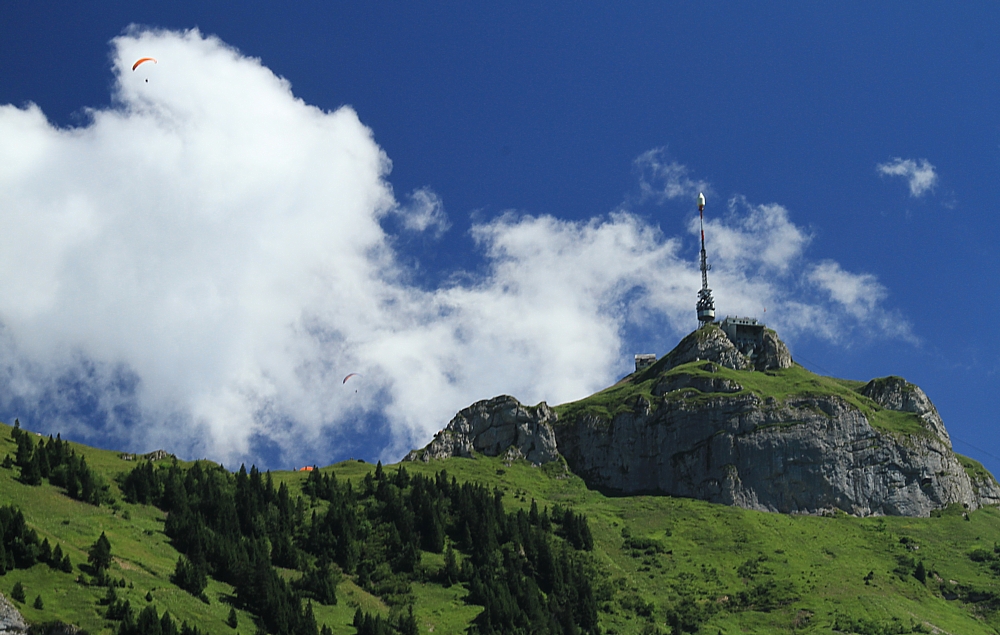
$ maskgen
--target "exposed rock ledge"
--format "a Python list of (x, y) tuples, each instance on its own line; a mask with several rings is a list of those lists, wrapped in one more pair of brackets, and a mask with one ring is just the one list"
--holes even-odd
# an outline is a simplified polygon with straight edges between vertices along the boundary
[(411, 451), (403, 460), (412, 461), (418, 460), (427, 461), (454, 456), (472, 457), (474, 451), (490, 456), (503, 455), (507, 460), (524, 459), (536, 465), (557, 459), (556, 438), (550, 423), (556, 420), (556, 414), (543, 402), (534, 407), (524, 406), (513, 397), (502, 395), (489, 400), (480, 401), (459, 412), (443, 430), (439, 431), (431, 442), (424, 449)]
[(710, 360), (733, 370), (756, 370), (760, 371), (792, 367), (793, 360), (786, 346), (772, 330), (764, 330), (762, 350), (754, 362), (745, 356), (730, 340), (722, 329), (713, 324), (690, 333), (669, 353), (656, 364), (658, 372), (663, 372), (682, 364), (699, 360)]
[[(622, 493), (661, 493), (766, 511), (790, 513), (819, 513), (836, 508), (857, 516), (878, 515), (928, 516), (933, 510), (959, 503), (969, 509), (1000, 504), (1000, 486), (990, 474), (954, 455), (948, 434), (933, 404), (918, 387), (895, 376), (873, 380), (857, 392), (885, 409), (915, 414), (922, 423), (922, 434), (893, 433), (874, 427), (855, 402), (836, 394), (794, 394), (782, 400), (759, 397), (728, 378), (666, 371), (686, 362), (705, 359), (711, 373), (712, 362), (736, 370), (750, 370), (750, 363), (717, 328), (711, 328), (689, 335), (673, 351), (651, 368), (628, 378), (662, 375), (652, 389), (651, 401), (639, 394), (630, 397), (611, 419), (585, 413), (557, 423), (555, 413), (544, 403), (532, 408), (507, 395), (481, 401), (459, 412), (426, 448), (411, 452), (405, 459), (426, 461), (454, 456), (470, 457), (475, 452), (529, 460), (536, 465), (563, 456), (571, 469), (591, 487)], [(771, 333), (773, 340), (756, 362), (772, 368), (788, 368), (792, 363), (786, 347)]]
[(0, 635), (22, 635), (27, 633), (28, 626), (24, 619), (16, 608), (7, 598), (0, 594)]

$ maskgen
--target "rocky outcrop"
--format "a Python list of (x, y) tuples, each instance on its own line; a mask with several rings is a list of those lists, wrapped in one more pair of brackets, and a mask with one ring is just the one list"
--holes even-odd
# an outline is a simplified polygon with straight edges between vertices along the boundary
[(699, 395), (699, 399), (667, 398), (654, 409), (645, 399), (633, 412), (619, 414), (610, 421), (591, 414), (556, 428), (558, 447), (572, 470), (591, 486), (620, 493), (664, 493), (753, 509), (790, 513), (816, 513), (835, 508), (856, 515), (928, 516), (931, 511), (957, 502), (971, 509), (994, 502), (988, 492), (978, 493), (945, 439), (934, 434), (898, 436), (874, 429), (862, 411), (850, 402), (836, 395), (793, 397), (780, 402), (763, 399), (751, 393)]
[[(176, 456), (161, 449), (141, 455), (138, 458), (140, 458), (151, 461), (157, 461), (169, 458), (176, 459)], [(127, 461), (132, 461), (137, 460), (137, 454), (125, 453), (120, 453), (120, 459)]]
[[(878, 515), (927, 516), (934, 510), (958, 503), (969, 509), (1000, 504), (1000, 484), (981, 466), (954, 454), (947, 431), (935, 407), (919, 388), (897, 377), (877, 378), (855, 392), (837, 383), (792, 372), (786, 380), (802, 386), (801, 392), (782, 393), (780, 369), (792, 367), (791, 355), (773, 331), (765, 331), (765, 345), (753, 363), (734, 346), (722, 330), (711, 325), (686, 337), (674, 350), (651, 367), (635, 373), (616, 385), (622, 401), (610, 408), (605, 394), (593, 409), (585, 401), (567, 406), (562, 420), (544, 403), (530, 409), (508, 395), (478, 402), (457, 414), (426, 448), (409, 453), (408, 461), (482, 454), (525, 459), (537, 464), (563, 457), (570, 468), (591, 487), (617, 493), (660, 493), (767, 511), (790, 513), (817, 513), (837, 509), (859, 516)], [(749, 391), (742, 383), (759, 388)]]
[(722, 330), (715, 325), (710, 326), (696, 330), (683, 339), (668, 355), (654, 366), (655, 372), (661, 373), (688, 362), (703, 360), (711, 360), (725, 367), (736, 370), (752, 369), (752, 365), (749, 359), (741, 353)]
[(890, 376), (871, 380), (860, 392), (886, 409), (916, 414), (934, 433), (938, 437), (951, 449), (951, 441), (943, 422), (936, 409), (924, 392), (917, 386), (895, 376)]
[(763, 344), (762, 349), (755, 362), (755, 369), (761, 371), (789, 368), (792, 366), (793, 362), (791, 355), (786, 345), (779, 339), (774, 331), (765, 329), (763, 336)]
[(737, 348), (722, 329), (713, 324), (697, 330), (688, 335), (666, 356), (654, 366), (654, 372), (662, 373), (682, 364), (702, 360), (711, 360), (722, 366), (735, 370), (755, 370), (762, 371), (787, 368), (792, 366), (793, 361), (787, 347), (777, 336), (774, 331), (764, 329), (762, 348), (753, 361)]
[(0, 635), (24, 635), (28, 630), (28, 626), (24, 619), (16, 608), (7, 598), (0, 594)]
[(490, 456), (504, 456), (507, 460), (524, 459), (536, 465), (557, 459), (556, 438), (551, 425), (557, 416), (544, 402), (534, 407), (526, 407), (512, 397), (504, 395), (491, 399), (478, 402), (458, 413), (443, 430), (439, 431), (431, 442), (424, 449), (411, 451), (404, 460), (411, 461), (420, 460), (425, 462), (454, 456), (471, 457), (477, 452)]

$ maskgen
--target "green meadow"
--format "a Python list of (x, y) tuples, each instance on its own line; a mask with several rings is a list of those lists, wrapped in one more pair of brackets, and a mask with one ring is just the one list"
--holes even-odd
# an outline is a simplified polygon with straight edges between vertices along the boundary
[[(410, 473), (432, 474), (443, 469), (460, 481), (478, 481), (501, 491), (507, 509), (529, 508), (533, 499), (542, 508), (570, 508), (587, 516), (595, 545), (591, 553), (602, 631), (611, 634), (688, 632), (711, 633), (857, 633), (868, 635), (919, 632), (971, 635), (997, 633), (1000, 628), (1000, 572), (1000, 557), (994, 549), (1000, 541), (1000, 511), (991, 508), (978, 510), (948, 509), (930, 518), (819, 516), (792, 516), (749, 511), (669, 496), (610, 497), (590, 490), (558, 462), (539, 468), (518, 461), (509, 465), (494, 457), (403, 464)], [(7, 597), (16, 582), (23, 584), (27, 601), (16, 605), (30, 623), (60, 621), (77, 624), (92, 634), (113, 634), (115, 623), (103, 618), (105, 587), (90, 586), (83, 570), (90, 547), (103, 530), (112, 544), (111, 578), (126, 580), (117, 593), (138, 610), (150, 603), (211, 634), (256, 633), (250, 614), (237, 610), (237, 628), (226, 625), (233, 588), (213, 580), (208, 583), (206, 604), (170, 583), (178, 553), (163, 533), (164, 514), (154, 507), (124, 503), (114, 477), (136, 466), (118, 453), (74, 444), (74, 448), (109, 483), (114, 504), (96, 507), (70, 499), (61, 490), (46, 483), (34, 488), (17, 481), (17, 468), (0, 470), (0, 503), (18, 505), (32, 529), (70, 555), (75, 570), (70, 574), (40, 564), (0, 576), (0, 589)], [(420, 633), (463, 633), (481, 609), (465, 602), (464, 586), (443, 587), (428, 578), (412, 585)], [(318, 622), (336, 633), (355, 633), (351, 622), (356, 609), (387, 614), (389, 608), (345, 576), (337, 588), (337, 606), (312, 605)], [(321, 469), (358, 484), (375, 466), (351, 460)], [(305, 473), (272, 471), (276, 486), (287, 482), (293, 496), (299, 496)], [(424, 552), (420, 567), (430, 573), (443, 566), (443, 555)], [(8, 425), (0, 427), (0, 457), (15, 450)], [(34, 597), (42, 596), (43, 609), (33, 608)], [(306, 505), (319, 509), (326, 503), (306, 500)], [(966, 469), (983, 470), (970, 460)]]

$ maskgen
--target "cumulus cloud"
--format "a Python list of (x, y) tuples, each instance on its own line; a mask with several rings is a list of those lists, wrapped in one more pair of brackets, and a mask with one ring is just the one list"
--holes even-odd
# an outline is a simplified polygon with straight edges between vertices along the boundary
[[(322, 111), (295, 98), (290, 85), (253, 59), (200, 32), (135, 31), (113, 40), (114, 104), (77, 129), (58, 129), (35, 107), (0, 106), (0, 272), (0, 409), (23, 414), (25, 424), (141, 450), (165, 447), (186, 457), (207, 456), (230, 463), (270, 456), (279, 466), (344, 456), (339, 442), (373, 434), (390, 460), (426, 440), (459, 409), (478, 399), (509, 392), (527, 403), (571, 401), (604, 387), (629, 370), (628, 329), (647, 328), (675, 339), (695, 327), (693, 305), (701, 281), (689, 239), (666, 236), (639, 216), (622, 211), (584, 222), (510, 213), (476, 224), (471, 231), (485, 266), (432, 290), (415, 287), (380, 220), (395, 213), (406, 230), (441, 233), (448, 227), (441, 199), (429, 189), (418, 190), (400, 204), (387, 180), (391, 163), (351, 107)], [(866, 274), (850, 274), (833, 262), (811, 263), (804, 254), (811, 236), (779, 205), (753, 205), (737, 197), (725, 218), (708, 220), (713, 285), (721, 312), (761, 314), (787, 336), (808, 331), (832, 339), (852, 328), (889, 329), (878, 282)], [(643, 162), (661, 181), (650, 192), (667, 199), (709, 189), (681, 165), (658, 162), (656, 151)], [(133, 74), (130, 63), (147, 54), (160, 62)], [(350, 371), (363, 374), (362, 381), (341, 382)]]
[(877, 165), (877, 170), (880, 174), (892, 176), (901, 176), (907, 179), (911, 196), (917, 198), (934, 188), (937, 182), (937, 176), (934, 166), (925, 159), (917, 161), (896, 157), (888, 162)]
[(711, 193), (711, 188), (707, 182), (691, 178), (687, 167), (675, 161), (671, 161), (666, 158), (666, 148), (661, 147), (647, 151), (634, 160), (634, 166), (638, 175), (641, 200), (652, 200), (660, 203), (677, 198), (689, 198), (694, 200), (700, 192)]

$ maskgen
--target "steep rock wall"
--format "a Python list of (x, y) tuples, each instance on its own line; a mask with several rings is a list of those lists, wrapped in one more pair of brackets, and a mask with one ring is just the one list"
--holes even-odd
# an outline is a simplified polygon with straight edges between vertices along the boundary
[(28, 625), (14, 605), (7, 598), (0, 594), (0, 635), (24, 635), (28, 629)]
[(861, 411), (837, 396), (790, 398), (781, 403), (749, 394), (714, 393), (694, 401), (667, 398), (654, 412), (644, 398), (633, 411), (608, 420), (588, 414), (572, 424), (555, 426), (558, 446), (572, 470), (591, 486), (622, 493), (660, 492), (753, 509), (789, 513), (814, 513), (835, 508), (860, 516), (876, 514), (922, 516), (954, 502), (973, 508), (998, 502), (988, 485), (979, 494), (945, 438), (931, 435), (896, 436), (875, 430)]
[(445, 428), (437, 433), (432, 441), (424, 449), (411, 451), (404, 460), (410, 461), (418, 460), (427, 461), (454, 456), (471, 457), (475, 451), (490, 456), (502, 455), (509, 460), (524, 459), (534, 464), (541, 464), (558, 458), (555, 435), (550, 424), (555, 421), (556, 415), (544, 402), (534, 407), (524, 406), (513, 397), (502, 395), (489, 400), (482, 400), (457, 413)]
[[(928, 516), (933, 510), (957, 503), (971, 509), (1000, 503), (1000, 486), (986, 470), (953, 454), (949, 435), (935, 407), (919, 388), (897, 377), (877, 378), (853, 393), (837, 383), (839, 394), (821, 394), (819, 376), (780, 400), (747, 390), (732, 376), (748, 382), (762, 369), (773, 375), (793, 365), (787, 348), (772, 331), (765, 331), (765, 346), (753, 364), (737, 350), (719, 328), (712, 326), (692, 333), (652, 367), (629, 376), (613, 388), (627, 395), (620, 403), (602, 406), (608, 417), (577, 408), (562, 422), (545, 403), (531, 408), (506, 395), (476, 403), (458, 413), (426, 448), (411, 452), (405, 460), (429, 460), (454, 456), (470, 457), (477, 453), (542, 463), (564, 457), (569, 467), (592, 487), (618, 493), (660, 493), (773, 512), (816, 513), (837, 508), (853, 515)], [(911, 414), (902, 430), (873, 425), (866, 414), (879, 416), (879, 408)], [(745, 372), (724, 377), (719, 367)], [(701, 360), (684, 370), (676, 367)]]

